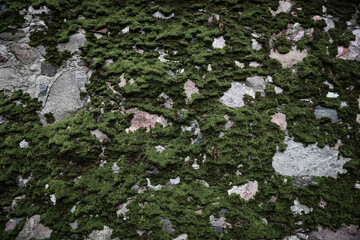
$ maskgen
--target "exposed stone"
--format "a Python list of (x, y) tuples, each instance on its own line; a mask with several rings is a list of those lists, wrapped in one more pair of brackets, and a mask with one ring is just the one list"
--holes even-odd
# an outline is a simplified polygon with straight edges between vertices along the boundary
[(352, 32), (355, 36), (355, 41), (350, 41), (349, 49), (342, 46), (338, 46), (338, 53), (336, 57), (339, 58), (346, 60), (355, 60), (360, 61), (360, 29), (357, 29), (352, 31)]
[(272, 16), (274, 17), (278, 14), (282, 12), (289, 13), (292, 7), (292, 3), (289, 1), (279, 1), (279, 5), (277, 10), (275, 11), (269, 8), (269, 10)]
[(46, 96), (47, 94), (48, 86), (44, 84), (40, 84), (39, 89), (38, 97), (40, 98)]
[(298, 236), (294, 235), (290, 236), (288, 236), (283, 239), (284, 240), (301, 240)]
[(86, 75), (78, 71), (66, 71), (60, 76), (59, 76), (49, 90), (49, 95), (45, 104), (40, 114), (41, 117), (48, 112), (52, 112), (54, 116), (56, 121), (60, 121), (67, 117), (72, 115), (85, 106), (86, 102), (80, 99), (80, 95), (81, 91), (85, 89), (85, 84), (87, 81)]
[(256, 50), (257, 51), (262, 49), (261, 43), (260, 45), (259, 43), (256, 39), (252, 39), (252, 44), (251, 45), (252, 49)]
[(331, 119), (332, 123), (338, 122), (339, 121), (338, 117), (337, 112), (336, 110), (319, 106), (316, 106), (314, 113), (316, 117), (316, 119), (320, 119), (321, 118), (326, 117)]
[(168, 218), (161, 218), (161, 222), (163, 223), (163, 230), (164, 230), (168, 233), (172, 233), (176, 231), (173, 228), (173, 226), (171, 222)]
[(346, 162), (352, 160), (349, 158), (343, 158), (342, 156), (338, 157), (339, 152), (327, 146), (323, 148), (319, 148), (316, 144), (311, 144), (306, 147), (301, 143), (295, 142), (293, 139), (286, 136), (284, 142), (287, 146), (286, 150), (282, 152), (277, 151), (273, 158), (272, 165), (277, 173), (287, 176), (314, 176), (321, 177), (326, 176), (336, 178), (339, 172), (340, 174), (348, 172), (342, 167)]
[(170, 183), (173, 185), (176, 185), (180, 183), (180, 177), (179, 176), (174, 179), (170, 179)]
[(19, 143), (20, 148), (28, 148), (29, 146), (29, 141), (28, 143), (25, 139), (23, 140)]
[(6, 41), (10, 41), (14, 40), (14, 37), (12, 33), (8, 32), (2, 32), (4, 33), (0, 33), (0, 39)]
[(283, 91), (283, 89), (277, 86), (274, 87), (275, 94), (281, 94)]
[(155, 145), (156, 152), (162, 152), (166, 150), (167, 149), (166, 145), (165, 147), (160, 145), (156, 146)]
[(41, 62), (41, 74), (44, 75), (51, 77), (55, 76), (57, 72), (57, 68), (54, 66), (46, 62)]
[(298, 198), (297, 197), (294, 201), (294, 205), (290, 207), (292, 212), (295, 214), (293, 215), (298, 215), (307, 214), (313, 211), (313, 208), (310, 208), (304, 205), (299, 202)]
[(85, 240), (120, 240), (117, 237), (113, 239), (110, 237), (113, 231), (114, 230), (107, 226), (106, 227), (105, 225), (103, 230), (93, 230)]
[(306, 176), (300, 176), (302, 177), (297, 177), (292, 181), (292, 185), (296, 187), (306, 187), (311, 184), (318, 183), (316, 182), (314, 177)]
[(254, 67), (255, 68), (261, 66), (261, 64), (257, 62), (253, 61), (251, 61), (249, 65), (249, 67)]
[(220, 102), (225, 105), (232, 108), (239, 108), (244, 106), (245, 104), (243, 100), (244, 95), (246, 94), (254, 98), (255, 97), (255, 93), (254, 89), (248, 86), (244, 83), (236, 82), (231, 82), (231, 87), (228, 91), (224, 93), (224, 96), (220, 98)]
[(172, 239), (175, 240), (188, 240), (188, 234), (182, 234), (177, 237)]
[(282, 65), (283, 68), (290, 68), (297, 64), (298, 63), (303, 61), (303, 60), (307, 55), (307, 50), (299, 51), (294, 45), (291, 50), (288, 53), (284, 54), (280, 54), (277, 50), (271, 49), (270, 55), (269, 56), (270, 58), (278, 60)]
[(0, 117), (0, 125), (6, 122), (6, 119), (1, 116)]
[(360, 114), (357, 114), (356, 121), (356, 122), (360, 124)]
[(76, 221), (69, 223), (70, 227), (74, 230), (76, 230), (78, 226), (77, 219)]
[(27, 44), (18, 44), (11, 48), (11, 50), (15, 55), (20, 62), (24, 64), (29, 64), (33, 62), (37, 57), (35, 49), (31, 47)]
[(257, 181), (249, 181), (249, 182), (240, 186), (234, 186), (229, 190), (228, 191), (228, 195), (230, 195), (234, 193), (240, 195), (240, 197), (247, 201), (254, 198), (256, 193), (258, 190), (258, 185)]
[(333, 20), (327, 17), (325, 17), (323, 18), (327, 26), (325, 28), (324, 26), (324, 31), (327, 32), (331, 29), (336, 27), (335, 26), (335, 25)]
[(98, 129), (96, 129), (89, 132), (96, 137), (101, 143), (105, 141), (105, 142), (110, 140), (110, 139), (106, 134), (102, 132)]
[(21, 240), (40, 239), (45, 239), (50, 238), (52, 231), (52, 230), (47, 227), (43, 226), (45, 225), (40, 224), (40, 215), (35, 215), (33, 216), (27, 220), (23, 228), (16, 238), (16, 240)]
[(159, 98), (163, 98), (165, 101), (166, 102), (162, 105), (166, 108), (169, 109), (171, 109), (173, 105), (173, 100), (164, 92), (162, 92), (159, 96)]
[(131, 27), (127, 26), (125, 28), (121, 30), (121, 33), (124, 34), (128, 34), (130, 32), (130, 28)]
[(199, 91), (199, 90), (196, 86), (194, 82), (190, 80), (186, 80), (188, 81), (184, 84), (184, 88), (186, 96), (186, 104), (188, 104), (191, 99), (192, 94), (200, 92)]
[(3, 62), (7, 62), (9, 57), (8, 54), (8, 53), (7, 49), (5, 45), (0, 45), (0, 63)]
[(217, 38), (214, 38), (214, 40), (212, 44), (212, 47), (215, 49), (222, 49), (225, 45), (225, 40), (223, 36), (221, 36)]
[(50, 197), (50, 199), (53, 205), (56, 205), (56, 198), (55, 194), (51, 194)]
[(246, 80), (246, 85), (252, 88), (256, 92), (260, 92), (262, 96), (266, 96), (265, 95), (266, 82), (264, 81), (264, 77), (258, 76), (254, 76), (252, 77), (248, 77)]
[(174, 17), (174, 13), (170, 14), (169, 16), (165, 16), (164, 14), (159, 11), (156, 11), (152, 16), (159, 19), (169, 19), (173, 17)]
[(155, 127), (156, 123), (161, 123), (164, 127), (170, 124), (167, 121), (162, 115), (160, 116), (153, 114), (148, 113), (137, 109), (138, 108), (132, 108), (128, 110), (126, 110), (126, 113), (134, 113), (134, 117), (132, 119), (130, 123), (130, 127), (126, 129), (127, 134), (130, 131), (134, 132), (138, 129), (142, 128), (146, 128), (146, 131), (149, 132), (151, 128)]
[(229, 228), (230, 228), (231, 230), (232, 226), (230, 223), (226, 222), (226, 218), (225, 217), (215, 218), (212, 214), (209, 218), (211, 226), (213, 227), (218, 235), (221, 235), (224, 231), (224, 229)]
[(97, 30), (96, 30), (93, 32), (101, 34), (106, 35), (109, 33), (109, 30), (105, 28)]
[(286, 131), (287, 126), (286, 115), (282, 113), (277, 113), (273, 115), (272, 116), (271, 122), (277, 124), (280, 128), (281, 130)]
[(358, 225), (347, 225), (343, 224), (342, 227), (335, 231), (331, 231), (330, 229), (326, 228), (318, 227), (318, 231), (312, 231), (309, 235), (309, 236), (308, 240), (356, 240), (360, 239), (360, 231)]
[(6, 221), (5, 230), (6, 231), (10, 231), (15, 229), (16, 225), (16, 221), (12, 219), (10, 219), (7, 223)]
[(119, 173), (120, 167), (116, 164), (118, 163), (114, 163), (112, 167), (112, 169), (113, 173), (117, 175)]
[(237, 61), (235, 61), (235, 65), (240, 68), (244, 68), (245, 66), (245, 64), (243, 63), (241, 63)]
[(38, 49), (40, 53), (42, 56), (46, 56), (47, 52), (45, 47), (43, 45), (39, 45), (41, 46), (38, 46)]
[(60, 52), (68, 51), (71, 53), (79, 52), (79, 47), (85, 46), (87, 40), (83, 31), (74, 35), (70, 36), (69, 42), (67, 43), (63, 43), (58, 45), (57, 48), (59, 51)]
[(149, 178), (146, 178), (147, 182), (147, 187), (149, 187), (149, 188), (154, 190), (157, 191), (161, 190), (163, 187), (163, 185), (159, 185), (161, 184), (155, 186), (151, 184), (151, 182)]
[(129, 209), (127, 207), (131, 202), (133, 200), (129, 199), (128, 199), (126, 203), (121, 204), (117, 207), (117, 211), (116, 213), (118, 218), (121, 214), (123, 216), (123, 220), (127, 220), (128, 219), (127, 212), (129, 212)]

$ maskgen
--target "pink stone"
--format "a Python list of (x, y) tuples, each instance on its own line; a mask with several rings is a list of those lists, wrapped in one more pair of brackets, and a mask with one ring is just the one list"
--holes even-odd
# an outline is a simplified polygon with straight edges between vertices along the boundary
[(14, 229), (15, 229), (16, 225), (16, 222), (15, 221), (11, 219), (12, 220), (10, 220), (7, 222), (6, 223), (5, 231), (10, 231)]
[(240, 196), (240, 197), (247, 201), (254, 198), (258, 190), (258, 185), (257, 181), (251, 181), (247, 183), (240, 186), (234, 186), (229, 190), (228, 191), (228, 195), (235, 194), (241, 195)]
[(106, 34), (109, 32), (108, 30), (104, 28), (105, 29), (96, 30), (94, 31), (95, 33)]
[(314, 21), (319, 21), (323, 19), (321, 16), (317, 15), (313, 16), (313, 18)]
[(281, 113), (277, 113), (272, 116), (271, 122), (277, 124), (279, 126), (281, 130), (285, 131), (287, 127), (286, 116), (285, 114)]
[(305, 31), (299, 31), (295, 37), (294, 37), (293, 41), (296, 42), (300, 40), (304, 37), (305, 33)]
[(199, 89), (196, 87), (194, 82), (190, 80), (188, 80), (184, 85), (185, 95), (186, 93), (186, 97), (185, 101), (187, 105), (188, 103), (191, 99), (192, 94), (199, 92)]
[(272, 196), (270, 199), (271, 202), (275, 202), (277, 199), (277, 197), (276, 196)]
[(338, 46), (338, 53), (336, 57), (337, 58), (343, 59), (346, 60), (349, 58), (349, 54), (350, 52), (349, 48), (346, 48), (342, 46)]
[(160, 123), (164, 126), (170, 125), (169, 124), (166, 119), (162, 116), (154, 115), (156, 114), (151, 114), (147, 112), (141, 111), (136, 108), (132, 108), (130, 109), (125, 111), (126, 114), (130, 113), (134, 113), (134, 116), (130, 123), (130, 127), (126, 129), (127, 134), (130, 131), (134, 132), (138, 129), (142, 128), (146, 128), (146, 131), (149, 132), (151, 127), (155, 127), (156, 123)]
[(283, 29), (283, 30), (278, 33), (279, 34), (274, 33), (273, 32), (272, 37), (277, 37), (281, 36), (284, 32), (285, 34), (286, 29)]

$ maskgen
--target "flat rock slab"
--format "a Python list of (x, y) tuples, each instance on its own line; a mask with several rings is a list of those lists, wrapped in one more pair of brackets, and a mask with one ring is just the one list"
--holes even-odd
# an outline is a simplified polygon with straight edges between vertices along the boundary
[(79, 47), (85, 46), (87, 40), (84, 33), (77, 33), (77, 34), (70, 36), (70, 39), (68, 43), (59, 44), (57, 47), (60, 53), (61, 52), (68, 50), (70, 53), (74, 53), (79, 51)]
[(315, 144), (311, 144), (306, 147), (301, 143), (295, 142), (293, 139), (286, 136), (284, 142), (287, 146), (286, 150), (282, 152), (277, 151), (273, 158), (272, 166), (277, 173), (287, 176), (311, 176), (322, 177), (324, 176), (336, 178), (338, 174), (347, 173), (346, 169), (343, 169), (343, 165), (352, 159), (340, 156), (338, 160), (339, 152), (327, 146), (320, 148)]
[(240, 197), (247, 201), (254, 198), (258, 190), (258, 182), (256, 181), (251, 181), (247, 183), (240, 186), (234, 186), (229, 190), (228, 191), (228, 195), (235, 194), (241, 195), (240, 196)]
[(103, 230), (93, 230), (85, 240), (117, 240), (120, 238), (115, 238), (113, 239), (110, 237), (113, 231), (114, 230), (107, 226), (106, 227), (105, 225)]
[(314, 113), (316, 117), (316, 119), (320, 119), (321, 118), (326, 117), (331, 119), (332, 123), (338, 122), (339, 121), (338, 117), (337, 112), (336, 110), (319, 106), (316, 106)]
[(350, 225), (348, 226), (344, 224), (343, 223), (342, 227), (335, 231), (329, 230), (331, 229), (325, 228), (325, 229), (321, 227), (318, 228), (318, 231), (312, 231), (309, 235), (309, 240), (356, 240), (360, 239), (360, 231), (358, 226), (356, 225)]
[(15, 55), (20, 62), (24, 64), (29, 64), (33, 62), (37, 57), (37, 55), (35, 49), (31, 47), (27, 44), (18, 44), (11, 48), (11, 50)]
[(277, 50), (271, 49), (270, 55), (269, 56), (270, 58), (278, 60), (282, 65), (283, 68), (290, 68), (297, 64), (298, 63), (303, 61), (303, 60), (307, 55), (307, 50), (299, 51), (294, 45), (291, 50), (288, 53), (284, 54), (280, 54)]
[(51, 77), (55, 76), (57, 72), (57, 68), (54, 66), (46, 62), (41, 62), (41, 74), (44, 75)]
[(40, 239), (45, 239), (50, 238), (52, 231), (52, 230), (47, 227), (43, 226), (45, 225), (40, 224), (40, 215), (35, 215), (33, 216), (27, 220), (22, 230), (18, 235), (15, 240), (21, 240)]
[(85, 106), (86, 102), (80, 99), (80, 95), (81, 91), (85, 84), (84, 76), (78, 71), (66, 71), (58, 78), (56, 80), (49, 90), (49, 95), (43, 109), (40, 114), (40, 117), (49, 112), (52, 112), (54, 116), (56, 121), (60, 121), (67, 117), (72, 115)]

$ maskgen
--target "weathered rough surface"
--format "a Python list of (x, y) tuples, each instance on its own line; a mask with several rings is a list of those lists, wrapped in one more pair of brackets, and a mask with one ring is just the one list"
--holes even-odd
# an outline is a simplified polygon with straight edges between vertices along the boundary
[(358, 226), (356, 225), (347, 225), (343, 224), (342, 227), (335, 231), (333, 231), (327, 228), (318, 227), (318, 231), (312, 231), (309, 235), (309, 240), (356, 240), (360, 239), (360, 230)]
[(0, 63), (3, 62), (9, 61), (8, 60), (8, 51), (6, 46), (4, 45), (0, 45)]
[(300, 202), (297, 197), (294, 201), (294, 205), (290, 207), (292, 212), (293, 212), (295, 216), (296, 215), (308, 214), (313, 211), (313, 208), (310, 208), (300, 203)]
[(15, 45), (11, 50), (15, 55), (20, 62), (24, 64), (29, 64), (33, 62), (37, 57), (37, 55), (35, 49), (31, 47), (27, 44), (18, 44), (20, 45)]
[(214, 38), (214, 40), (212, 44), (213, 48), (216, 49), (222, 49), (225, 45), (225, 40), (223, 36), (219, 36), (221, 37)]
[(260, 43), (255, 39), (252, 39), (252, 44), (251, 45), (252, 49), (257, 50), (257, 51), (262, 49), (262, 47)]
[(161, 222), (163, 223), (163, 228), (167, 233), (171, 233), (175, 232), (175, 229), (173, 229), (173, 226), (171, 222), (168, 218), (161, 218)]
[(360, 61), (360, 29), (357, 29), (352, 31), (352, 32), (355, 36), (355, 41), (350, 41), (350, 44), (348, 48), (341, 46), (338, 47), (338, 53), (336, 57), (339, 58), (346, 60), (353, 60)]
[(287, 127), (286, 115), (282, 113), (277, 113), (273, 115), (272, 116), (271, 122), (277, 124), (280, 128), (281, 130), (285, 131)]
[(294, 45), (291, 50), (287, 53), (285, 54), (281, 54), (276, 50), (271, 49), (270, 55), (269, 56), (270, 58), (278, 60), (282, 65), (283, 68), (290, 68), (297, 64), (298, 63), (303, 61), (303, 60), (307, 55), (307, 50), (299, 51)]
[(133, 132), (140, 128), (144, 128), (148, 129), (145, 131), (149, 132), (151, 127), (155, 127), (156, 123), (160, 123), (161, 124), (165, 127), (169, 124), (166, 119), (162, 116), (160, 116), (142, 111), (135, 108), (131, 108), (131, 109), (126, 110), (126, 113), (134, 113), (134, 116), (132, 120), (131, 119), (130, 127), (126, 129), (126, 132), (132, 131)]
[(48, 97), (45, 103), (44, 107), (40, 113), (40, 115), (43, 119), (43, 115), (49, 112), (52, 112), (57, 122), (67, 117), (72, 115), (85, 106), (86, 102), (80, 99), (80, 94), (85, 87), (85, 83), (87, 82), (87, 78), (85, 74), (79, 71), (66, 71), (58, 78), (56, 80), (50, 88)]
[(184, 84), (184, 88), (186, 96), (186, 100), (185, 100), (187, 104), (188, 104), (191, 99), (192, 94), (200, 92), (199, 91), (199, 90), (196, 86), (194, 82), (190, 80), (186, 80), (188, 81)]
[(45, 239), (50, 238), (52, 231), (52, 230), (47, 227), (43, 226), (45, 225), (40, 224), (40, 215), (35, 215), (33, 216), (27, 220), (23, 228), (16, 238), (16, 240), (29, 240), (33, 238), (34, 239)]
[(152, 16), (159, 19), (169, 19), (173, 17), (174, 17), (174, 13), (170, 14), (169, 16), (165, 16), (164, 14), (159, 11), (156, 11)]
[(67, 43), (59, 44), (57, 47), (59, 51), (60, 52), (69, 51), (70, 53), (74, 53), (79, 51), (79, 47), (85, 46), (87, 40), (83, 31), (80, 32), (74, 35), (70, 36), (69, 42)]
[(277, 10), (275, 11), (269, 8), (269, 10), (272, 16), (274, 17), (278, 14), (282, 12), (288, 13), (288, 11), (289, 13), (292, 7), (292, 3), (289, 1), (279, 1), (279, 6)]
[(116, 240), (120, 239), (118, 238), (117, 237), (113, 239), (110, 237), (113, 231), (114, 230), (107, 226), (106, 227), (105, 225), (103, 230), (93, 230), (85, 240)]
[(57, 72), (57, 68), (46, 62), (42, 62), (41, 65), (41, 73), (42, 75), (46, 75), (50, 77), (54, 77), (55, 76)]
[(240, 196), (240, 197), (247, 201), (254, 198), (256, 193), (258, 190), (258, 182), (256, 181), (249, 181), (249, 182), (240, 186), (234, 186), (229, 190), (228, 191), (228, 195), (235, 194), (241, 195)]
[(177, 237), (172, 239), (175, 240), (188, 240), (188, 234), (182, 234)]
[(316, 106), (314, 113), (317, 119), (319, 119), (325, 117), (330, 118), (333, 123), (337, 122), (339, 121), (338, 117), (337, 112), (336, 110), (319, 106)]
[(296, 142), (290, 137), (286, 136), (284, 142), (287, 146), (286, 150), (282, 152), (277, 151), (273, 158), (272, 165), (276, 172), (283, 175), (288, 176), (315, 176), (319, 177), (326, 176), (336, 178), (339, 172), (341, 174), (348, 172), (342, 167), (346, 162), (351, 160), (350, 158), (338, 157), (339, 152), (327, 146), (323, 148), (319, 148), (316, 144), (311, 144), (306, 147), (301, 143)]
[(89, 132), (96, 137), (100, 142), (108, 141), (110, 140), (108, 136), (104, 133), (99, 130), (100, 129), (96, 129)]

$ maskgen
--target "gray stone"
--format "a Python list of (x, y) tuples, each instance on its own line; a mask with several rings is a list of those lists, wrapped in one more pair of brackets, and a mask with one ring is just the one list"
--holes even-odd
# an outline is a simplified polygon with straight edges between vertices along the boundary
[(319, 119), (325, 117), (330, 118), (333, 124), (334, 123), (339, 121), (338, 117), (337, 112), (336, 110), (319, 106), (316, 106), (315, 111), (314, 113), (317, 119)]
[(70, 227), (74, 230), (76, 230), (78, 226), (77, 219), (76, 221), (69, 223)]
[(260, 92), (262, 96), (266, 96), (265, 95), (266, 82), (264, 81), (264, 77), (258, 76), (254, 76), (252, 77), (248, 77), (246, 80), (246, 85), (254, 89), (255, 92)]
[(2, 32), (4, 33), (0, 33), (0, 39), (6, 41), (10, 41), (14, 40), (14, 37), (12, 33), (6, 32)]
[(87, 40), (84, 34), (85, 33), (77, 33), (77, 34), (70, 36), (69, 42), (67, 43), (59, 44), (57, 47), (60, 53), (61, 52), (68, 50), (70, 53), (74, 53), (79, 51), (79, 47), (81, 47), (85, 45)]
[(28, 148), (29, 146), (29, 141), (28, 143), (25, 139), (23, 140), (19, 143), (20, 148)]
[(40, 53), (42, 56), (46, 56), (47, 52), (45, 47), (43, 45), (39, 45), (41, 46), (38, 46), (38, 49)]
[(102, 132), (98, 129), (96, 129), (89, 132), (96, 137), (101, 143), (105, 141), (109, 141), (110, 139), (106, 134)]
[(215, 49), (222, 49), (225, 45), (225, 40), (223, 36), (221, 36), (217, 38), (214, 38), (214, 40), (212, 44), (212, 47)]
[(169, 19), (173, 17), (174, 17), (174, 13), (170, 14), (169, 16), (165, 16), (164, 14), (159, 11), (158, 11), (156, 12), (152, 15), (152, 16), (159, 19)]
[(342, 167), (346, 162), (352, 159), (340, 156), (338, 151), (327, 146), (320, 148), (315, 144), (311, 144), (306, 147), (301, 143), (296, 142), (290, 137), (286, 136), (284, 142), (287, 146), (286, 150), (282, 152), (277, 151), (273, 158), (272, 166), (277, 173), (287, 176), (313, 176), (322, 177), (324, 176), (336, 178), (339, 172), (340, 174), (348, 172)]
[(312, 231), (309, 235), (309, 236), (308, 240), (356, 240), (360, 239), (360, 231), (358, 225), (347, 225), (343, 224), (342, 227), (335, 231), (333, 231), (327, 228), (318, 227), (318, 231)]
[(163, 223), (163, 230), (164, 230), (168, 233), (172, 233), (176, 231), (173, 228), (173, 226), (171, 222), (168, 218), (161, 218), (161, 222)]
[(176, 74), (171, 70), (168, 71), (171, 77), (176, 77)]
[(114, 230), (107, 226), (106, 227), (105, 225), (103, 230), (93, 230), (85, 240), (117, 240), (120, 238), (115, 238), (113, 239), (110, 237), (113, 231)]
[(0, 125), (6, 122), (6, 119), (1, 116), (0, 117)]
[(25, 37), (26, 35), (26, 33), (22, 30), (18, 30), (14, 35), (14, 39), (17, 40)]
[(308, 214), (313, 211), (313, 208), (310, 208), (305, 205), (301, 204), (299, 200), (298, 199), (297, 197), (294, 201), (294, 205), (290, 207), (291, 211), (296, 215)]
[(19, 44), (17, 45), (16, 45), (11, 49), (12, 51), (20, 62), (24, 64), (29, 64), (31, 63), (37, 58), (35, 50), (27, 44)]
[(50, 64), (46, 62), (41, 62), (41, 75), (46, 75), (50, 77), (52, 77), (56, 75), (57, 71), (57, 67)]
[(49, 95), (43, 109), (40, 114), (41, 117), (48, 112), (52, 112), (54, 116), (56, 121), (60, 121), (67, 117), (72, 115), (85, 106), (86, 102), (81, 100), (80, 95), (80, 90), (84, 85), (84, 81), (80, 78), (80, 84), (76, 76), (76, 71), (67, 71), (62, 74), (54, 83), (51, 87), (49, 91)]
[(8, 58), (8, 53), (7, 49), (5, 45), (0, 45), (0, 63), (3, 62), (7, 62), (9, 57)]
[(44, 84), (40, 84), (39, 88), (39, 92), (38, 97), (40, 97), (38, 98), (43, 97), (47, 95), (48, 86)]
[(316, 182), (314, 177), (304, 176), (300, 177), (295, 178), (292, 182), (292, 185), (296, 187), (306, 187), (311, 184), (315, 184), (318, 182)]
[(112, 167), (112, 169), (113, 173), (117, 175), (119, 173), (120, 167), (116, 164), (118, 163), (114, 163)]
[(16, 240), (21, 240), (40, 239), (45, 239), (50, 238), (52, 231), (52, 230), (47, 227), (43, 226), (45, 225), (40, 224), (40, 215), (35, 215), (26, 221), (26, 222), (23, 228), (16, 238)]

